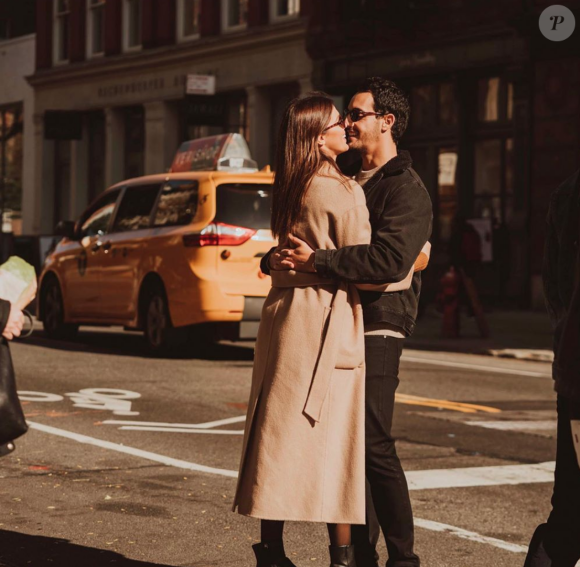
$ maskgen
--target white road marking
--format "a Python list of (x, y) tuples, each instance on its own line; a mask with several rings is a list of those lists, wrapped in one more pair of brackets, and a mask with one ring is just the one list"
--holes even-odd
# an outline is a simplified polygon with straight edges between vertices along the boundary
[[(509, 485), (552, 482), (555, 463), (551, 462), (534, 464), (480, 467), (410, 471), (406, 473), (409, 489), (415, 490), (503, 485)], [(151, 452), (83, 435), (34, 422), (28, 422), (31, 428), (47, 433), (74, 440), (78, 442), (132, 455), (164, 464), (170, 466), (236, 478), (237, 471), (210, 467), (161, 455)]]
[(142, 426), (165, 427), (174, 428), (172, 427), (182, 428), (203, 429), (207, 429), (230, 424), (245, 422), (246, 416), (244, 415), (215, 421), (197, 424), (173, 423), (139, 421), (119, 420), (109, 420), (103, 421), (103, 424), (114, 425)]
[(512, 368), (502, 368), (495, 366), (489, 366), (458, 362), (454, 362), (422, 357), (415, 357), (403, 354), (401, 360), (408, 362), (422, 363), (449, 367), (462, 368), (502, 374), (507, 374), (546, 378), (552, 378), (551, 374), (539, 372), (511, 369)]
[(461, 423), (468, 425), (482, 427), (490, 429), (509, 431), (524, 431), (547, 430), (557, 429), (557, 420), (540, 420), (538, 421), (464, 421)]
[(74, 406), (87, 409), (107, 410), (112, 412), (116, 415), (139, 415), (139, 412), (131, 411), (132, 400), (140, 398), (142, 394), (126, 390), (103, 388), (87, 388), (74, 393), (67, 393), (66, 396), (70, 398)]
[(464, 529), (449, 525), (419, 518), (414, 518), (414, 526), (433, 531), (449, 533), (458, 537), (479, 543), (487, 544), (508, 551), (515, 553), (526, 553), (528, 548), (525, 546), (518, 545), (495, 538), (485, 536)]
[(214, 468), (169, 457), (127, 446), (98, 439), (34, 422), (29, 421), (28, 425), (33, 429), (54, 435), (70, 439), (81, 443), (90, 445), (127, 454), (166, 465), (178, 468), (223, 476), (237, 478), (238, 474), (236, 471)]
[(18, 390), (18, 396), (21, 401), (48, 403), (59, 402), (65, 399), (62, 395), (47, 393), (42, 392), (26, 391), (22, 391)]
[(238, 435), (243, 435), (244, 430), (218, 430), (194, 428), (163, 427), (145, 426), (121, 426), (119, 430), (139, 431), (168, 432), (206, 434)]
[[(415, 471), (407, 472), (407, 478), (410, 490), (478, 486), (487, 486), (505, 484), (518, 484), (553, 481), (554, 462), (547, 462), (534, 465), (522, 465), (491, 467), (478, 467), (458, 469)], [(98, 439), (34, 422), (28, 421), (29, 426), (33, 429), (86, 444), (126, 454), (178, 468), (234, 478), (238, 476), (237, 471), (214, 468), (169, 457), (127, 446)], [(415, 526), (432, 531), (449, 533), (461, 538), (489, 545), (516, 553), (524, 553), (528, 548), (449, 525), (415, 517)]]
[(477, 467), (450, 469), (440, 469), (405, 472), (410, 490), (440, 489), (445, 488), (471, 487), (541, 483), (554, 482), (555, 461), (535, 464)]

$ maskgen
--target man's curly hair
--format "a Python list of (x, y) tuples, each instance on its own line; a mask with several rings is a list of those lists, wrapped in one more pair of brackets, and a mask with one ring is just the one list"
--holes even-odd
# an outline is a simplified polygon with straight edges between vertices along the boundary
[(365, 80), (357, 90), (358, 93), (363, 92), (370, 92), (374, 101), (374, 108), (376, 112), (387, 114), (389, 113), (394, 115), (396, 119), (391, 131), (394, 143), (397, 144), (406, 130), (408, 125), (410, 113), (410, 106), (408, 96), (392, 81), (379, 77), (372, 77)]

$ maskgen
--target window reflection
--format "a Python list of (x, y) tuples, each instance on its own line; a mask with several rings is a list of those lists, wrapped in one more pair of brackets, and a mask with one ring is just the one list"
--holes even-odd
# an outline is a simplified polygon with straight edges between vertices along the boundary
[(500, 77), (494, 77), (492, 78), (488, 78), (480, 79), (478, 87), (478, 114), (479, 120), (484, 122), (497, 121), (499, 118), (499, 105), (500, 83)]
[(415, 131), (425, 130), (433, 127), (435, 122), (435, 115), (436, 93), (434, 85), (421, 85), (412, 89), (411, 94), (411, 129)]
[(456, 126), (458, 118), (457, 113), (457, 101), (455, 95), (455, 89), (453, 83), (441, 83), (439, 86), (439, 124), (443, 126)]
[(197, 210), (198, 190), (198, 181), (182, 181), (180, 182), (172, 182), (164, 185), (158, 203), (154, 221), (154, 226), (172, 226), (189, 224), (193, 219)]
[(444, 242), (448, 242), (451, 236), (453, 220), (457, 212), (458, 206), (458, 201), (456, 177), (458, 157), (457, 148), (440, 148), (438, 158), (438, 209), (439, 231), (440, 239)]

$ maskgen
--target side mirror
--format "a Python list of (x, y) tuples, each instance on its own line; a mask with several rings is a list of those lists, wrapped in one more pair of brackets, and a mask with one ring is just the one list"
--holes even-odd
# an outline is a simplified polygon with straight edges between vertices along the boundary
[(75, 238), (75, 221), (60, 221), (57, 225), (55, 229), (55, 234), (58, 236), (65, 237), (71, 240)]

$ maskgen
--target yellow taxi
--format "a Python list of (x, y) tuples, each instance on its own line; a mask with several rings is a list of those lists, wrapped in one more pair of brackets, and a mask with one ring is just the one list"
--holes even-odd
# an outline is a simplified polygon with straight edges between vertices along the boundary
[(270, 288), (270, 278), (260, 271), (259, 260), (274, 244), (270, 226), (272, 172), (257, 170), (244, 139), (238, 134), (226, 134), (184, 143), (179, 149), (169, 173), (141, 177), (118, 183), (99, 196), (77, 220), (60, 223), (57, 233), (64, 237), (47, 258), (40, 278), (37, 314), (49, 336), (56, 338), (70, 337), (83, 325), (121, 325), (128, 329), (143, 330), (150, 349), (157, 352), (164, 351), (193, 333), (198, 339), (255, 339), (263, 301)]

